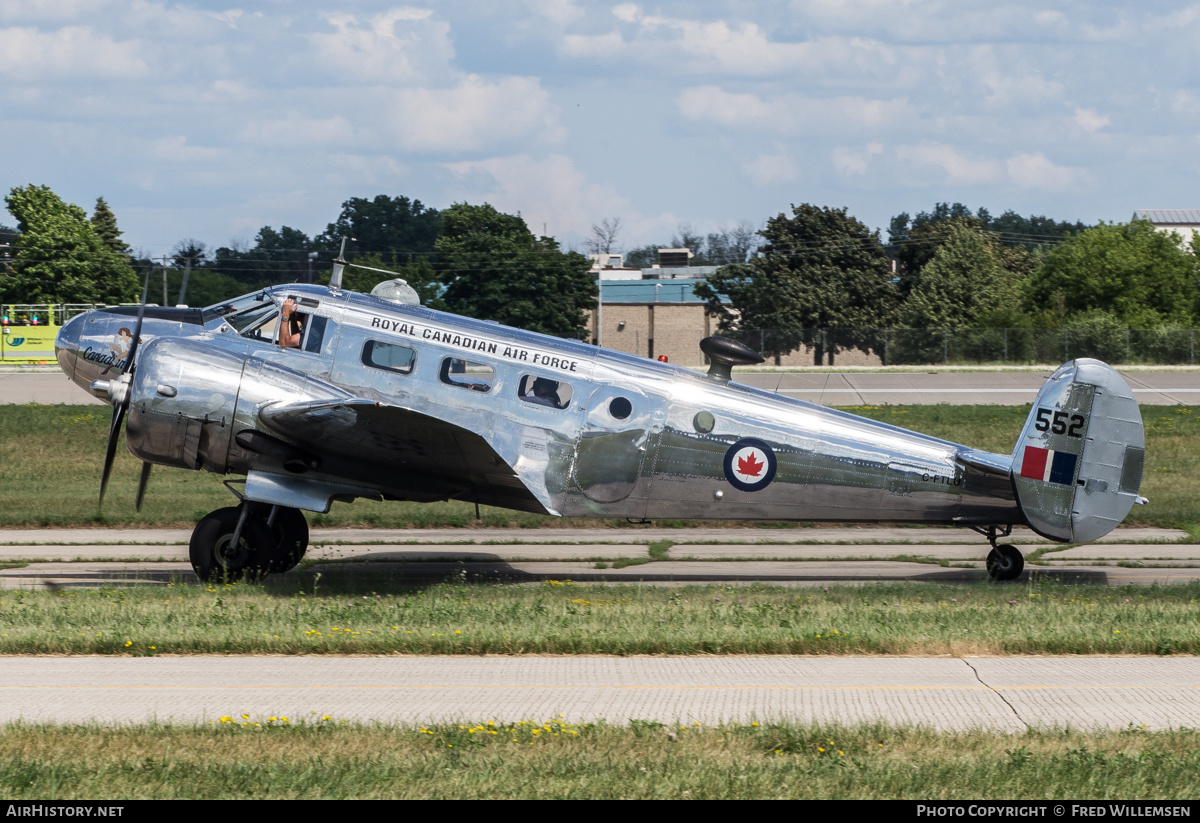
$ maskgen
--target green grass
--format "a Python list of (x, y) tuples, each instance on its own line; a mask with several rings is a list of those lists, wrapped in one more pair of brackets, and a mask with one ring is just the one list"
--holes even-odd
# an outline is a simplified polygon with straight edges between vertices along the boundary
[(169, 586), (0, 592), (0, 654), (112, 654), (116, 655), (211, 654), (814, 654), (818, 655), (1193, 654), (1200, 652), (1200, 584), (1159, 588), (1068, 585), (1053, 582), (1001, 585), (878, 584), (804, 589), (757, 586), (603, 586), (549, 580), (540, 585), (446, 583), (419, 588), (377, 575), (320, 578), (296, 575), (256, 585), (173, 584)]
[(869, 725), (850, 727), (773, 724), (707, 727), (635, 722), (630, 726), (553, 722), (451, 724), (409, 728), (319, 720), (314, 713), (310, 721), (233, 717), (208, 727), (15, 725), (0, 729), (0, 794), (10, 801), (87, 799), (364, 798), (664, 798), (693, 799), (782, 798), (966, 800), (1067, 798), (1129, 800), (1135, 798), (1192, 800), (1200, 789), (1200, 741), (1194, 731), (1149, 732), (1133, 729), (1116, 732), (937, 733), (926, 730)]
[[(108, 408), (93, 406), (0, 406), (0, 527), (79, 526), (97, 525), (189, 527), (211, 510), (235, 503), (217, 475), (156, 467), (142, 513), (134, 512), (134, 496), (140, 464), (120, 446), (103, 515), (98, 514), (96, 501), (110, 414)], [(1127, 524), (1181, 527), (1197, 533), (1198, 514), (1195, 501), (1200, 498), (1200, 422), (1196, 407), (1142, 407), (1147, 433), (1147, 465), (1142, 491), (1152, 504), (1133, 508)], [(626, 527), (625, 520), (561, 519), (484, 507), (477, 522), (473, 504), (458, 502), (423, 504), (358, 501), (351, 505), (337, 503), (328, 515), (308, 515), (312, 526), (415, 527), (499, 527), (536, 528), (548, 526)], [(1029, 407), (939, 406), (852, 406), (848, 411), (987, 450), (1010, 453)], [(656, 521), (661, 528), (698, 525), (695, 521)], [(762, 528), (794, 528), (812, 524), (755, 523)]]

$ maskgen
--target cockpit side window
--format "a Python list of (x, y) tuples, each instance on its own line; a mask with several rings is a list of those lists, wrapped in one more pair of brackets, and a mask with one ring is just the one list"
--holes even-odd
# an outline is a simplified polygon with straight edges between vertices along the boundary
[(407, 375), (412, 373), (415, 365), (416, 353), (412, 348), (380, 341), (368, 340), (363, 347), (362, 356), (362, 362), (368, 366)]
[(307, 322), (304, 326), (304, 338), (301, 345), (303, 351), (320, 354), (324, 341), (333, 333), (327, 317), (309, 314)]
[(521, 380), (518, 389), (518, 398), (524, 402), (557, 409), (566, 409), (570, 404), (572, 393), (572, 389), (569, 384), (549, 378), (532, 375), (524, 375)]
[(493, 367), (452, 357), (448, 357), (443, 359), (439, 372), (439, 379), (445, 384), (482, 392), (489, 392), (493, 386), (495, 374)]

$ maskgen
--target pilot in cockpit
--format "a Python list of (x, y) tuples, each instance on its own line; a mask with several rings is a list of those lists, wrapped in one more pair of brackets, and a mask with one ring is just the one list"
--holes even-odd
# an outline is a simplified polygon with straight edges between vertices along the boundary
[(281, 321), (279, 325), (279, 346), (286, 348), (300, 348), (304, 322), (307, 316), (298, 312), (293, 298), (289, 297), (283, 303), (281, 309)]

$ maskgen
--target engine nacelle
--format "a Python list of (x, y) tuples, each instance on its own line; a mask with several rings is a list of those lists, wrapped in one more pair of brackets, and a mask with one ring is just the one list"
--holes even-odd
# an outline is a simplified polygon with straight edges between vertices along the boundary
[(156, 464), (224, 473), (234, 426), (234, 417), (246, 358), (242, 354), (226, 350), (205, 341), (174, 338), (161, 338), (149, 342), (139, 351), (132, 385), (126, 439), (129, 451), (139, 459)]
[[(297, 370), (214, 341), (174, 338), (162, 338), (148, 342), (138, 353), (125, 438), (130, 452), (140, 459), (160, 465), (225, 473), (246, 473), (255, 468), (298, 474), (317, 468), (320, 461), (305, 447), (295, 446), (260, 428), (258, 413), (266, 405), (349, 398), (346, 392)], [(287, 357), (306, 357), (298, 352), (288, 352)], [(268, 356), (279, 352), (268, 349)]]

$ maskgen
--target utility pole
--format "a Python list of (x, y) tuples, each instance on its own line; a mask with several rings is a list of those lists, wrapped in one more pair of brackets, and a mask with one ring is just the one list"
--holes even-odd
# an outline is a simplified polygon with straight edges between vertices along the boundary
[(319, 252), (309, 252), (307, 255), (307, 262), (308, 266), (306, 282), (310, 284), (314, 282), (313, 268), (314, 260), (319, 256)]
[(163, 298), (162, 307), (170, 307), (168, 293), (168, 271), (167, 264), (168, 258), (164, 257), (163, 260), (163, 269), (162, 273), (163, 283)]
[(185, 270), (182, 281), (178, 302), (179, 305), (185, 305), (186, 294), (192, 261), (190, 256), (185, 259)]

